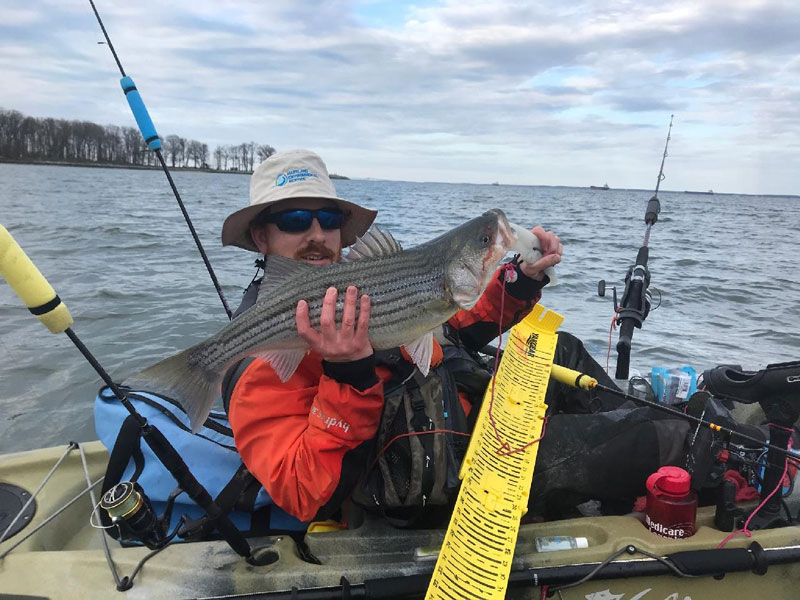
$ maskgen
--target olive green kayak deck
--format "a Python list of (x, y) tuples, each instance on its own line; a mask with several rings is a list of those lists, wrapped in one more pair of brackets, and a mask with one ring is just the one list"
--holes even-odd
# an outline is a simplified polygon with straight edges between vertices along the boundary
[[(192, 598), (333, 586), (339, 586), (343, 575), (352, 586), (375, 579), (431, 573), (435, 563), (435, 549), (444, 538), (444, 530), (398, 530), (371, 516), (355, 529), (307, 535), (307, 543), (322, 565), (310, 564), (300, 559), (291, 538), (283, 536), (248, 539), (267, 565), (253, 566), (233, 552), (224, 541), (172, 544), (146, 563), (128, 592), (118, 592), (104, 555), (101, 531), (90, 526), (92, 501), (87, 493), (0, 560), (0, 599), (29, 595), (56, 599), (133, 598)], [(683, 551), (713, 549), (729, 534), (713, 529), (713, 506), (699, 510), (697, 534), (685, 540), (669, 540), (650, 533), (636, 517), (589, 517), (521, 526), (511, 573), (544, 567), (598, 563), (628, 545), (661, 556)], [(720, 581), (711, 577), (685, 578), (669, 575), (592, 580), (559, 593), (563, 599), (612, 600), (668, 600), (735, 598), (800, 598), (800, 563), (770, 565), (765, 576), (744, 572), (726, 574)], [(79, 450), (71, 451), (36, 498), (36, 511), (27, 527), (0, 545), (1, 555), (56, 511), (88, 487)], [(0, 456), (0, 480), (33, 492), (66, 449), (59, 447)], [(766, 549), (800, 547), (800, 527), (755, 532), (751, 539), (739, 534), (725, 548), (745, 548), (754, 540)], [(543, 553), (535, 552), (534, 537), (555, 535), (587, 537), (589, 548)], [(149, 550), (143, 547), (124, 548), (106, 535), (113, 560), (121, 576), (129, 575)], [(83, 443), (90, 481), (98, 481), (106, 470), (107, 452), (100, 442)], [(508, 598), (540, 598), (541, 589), (530, 585), (509, 588)], [(653, 561), (639, 553), (621, 556), (614, 561)], [(403, 598), (402, 585), (398, 584), (396, 597)], [(99, 501), (99, 484), (94, 497)]]

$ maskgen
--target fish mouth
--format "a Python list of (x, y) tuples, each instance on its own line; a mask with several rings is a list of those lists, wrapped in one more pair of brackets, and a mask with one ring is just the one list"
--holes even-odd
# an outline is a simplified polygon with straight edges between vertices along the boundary
[(493, 272), (497, 265), (516, 242), (517, 238), (511, 225), (502, 211), (498, 209), (493, 209), (497, 217), (497, 226), (494, 234), (494, 238), (488, 252), (486, 261), (484, 263), (484, 272), (489, 269)]
[(501, 245), (504, 249), (504, 253), (510, 249), (517, 241), (517, 237), (510, 223), (502, 212), (498, 211), (498, 226), (497, 233), (495, 237), (495, 245)]

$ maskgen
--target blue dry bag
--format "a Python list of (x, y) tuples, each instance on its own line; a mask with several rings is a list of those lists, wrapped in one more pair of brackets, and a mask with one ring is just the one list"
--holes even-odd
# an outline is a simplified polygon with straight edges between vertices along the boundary
[[(148, 392), (133, 391), (128, 393), (128, 399), (138, 412), (163, 434), (177, 451), (198, 481), (227, 513), (238, 529), (247, 535), (261, 535), (272, 532), (305, 530), (308, 526), (273, 504), (265, 489), (251, 478), (252, 484), (242, 488), (239, 482), (246, 470), (236, 449), (227, 417), (224, 413), (212, 412), (197, 434), (192, 433), (188, 417), (180, 405), (174, 400)], [(112, 455), (102, 489), (108, 489), (120, 481), (136, 481), (149, 497), (157, 513), (162, 514), (168, 498), (177, 486), (176, 481), (149, 447), (138, 435), (138, 425), (133, 422), (128, 411), (107, 387), (99, 391), (95, 404), (95, 426), (98, 437)], [(184, 492), (176, 498), (169, 529), (173, 529), (180, 517), (185, 515), (189, 519), (200, 519), (206, 513)], [(124, 427), (127, 418), (129, 425)]]

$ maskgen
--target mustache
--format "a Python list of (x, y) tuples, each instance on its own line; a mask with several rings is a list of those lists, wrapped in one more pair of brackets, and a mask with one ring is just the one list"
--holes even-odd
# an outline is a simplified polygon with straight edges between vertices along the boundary
[(313, 241), (304, 247), (296, 252), (294, 258), (297, 260), (301, 260), (304, 255), (309, 254), (318, 254), (324, 258), (336, 261), (336, 254), (329, 248), (323, 244), (315, 241)]

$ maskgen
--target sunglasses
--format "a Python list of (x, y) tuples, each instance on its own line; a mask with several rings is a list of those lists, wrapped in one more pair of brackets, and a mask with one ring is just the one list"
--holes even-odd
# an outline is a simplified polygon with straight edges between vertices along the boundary
[(315, 217), (323, 230), (333, 230), (341, 228), (345, 217), (344, 211), (336, 207), (326, 207), (317, 209), (290, 209), (272, 213), (268, 213), (259, 220), (261, 224), (268, 223), (273, 223), (283, 232), (299, 233), (309, 230)]

